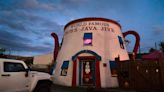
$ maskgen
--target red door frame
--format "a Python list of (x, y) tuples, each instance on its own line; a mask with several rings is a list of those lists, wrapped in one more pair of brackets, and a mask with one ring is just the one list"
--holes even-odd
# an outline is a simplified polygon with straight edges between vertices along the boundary
[(77, 60), (78, 58), (78, 60), (82, 58), (86, 58), (89, 59), (87, 58), (91, 59), (95, 59), (96, 61), (95, 60), (96, 64), (96, 75), (95, 73), (96, 77), (96, 88), (100, 88), (101, 87), (100, 76), (100, 70), (99, 63), (100, 61), (95, 58), (97, 57), (93, 56), (77, 56), (79, 57), (75, 60), (73, 62), (73, 68), (72, 81), (72, 87), (76, 87), (77, 83), (76, 82), (77, 78), (76, 74), (77, 76), (76, 72), (77, 74)]

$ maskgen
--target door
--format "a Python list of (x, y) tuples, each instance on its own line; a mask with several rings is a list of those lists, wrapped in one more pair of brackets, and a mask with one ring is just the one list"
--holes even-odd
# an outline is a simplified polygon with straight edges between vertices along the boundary
[(29, 78), (27, 77), (25, 77), (25, 68), (22, 63), (10, 62), (4, 62), (3, 65), (3, 72), (1, 73), (1, 77), (0, 81), (2, 85), (1, 84), (0, 91), (3, 92), (29, 92)]
[(79, 80), (81, 80), (79, 82), (81, 86), (95, 86), (95, 59), (89, 59), (85, 58), (87, 59), (80, 59), (80, 67), (79, 72), (80, 70), (79, 74), (80, 72), (79, 78), (80, 76)]

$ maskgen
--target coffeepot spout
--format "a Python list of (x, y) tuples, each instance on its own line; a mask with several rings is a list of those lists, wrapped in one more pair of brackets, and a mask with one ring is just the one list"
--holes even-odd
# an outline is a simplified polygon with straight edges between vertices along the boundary
[(58, 37), (56, 33), (51, 33), (51, 35), (54, 39), (54, 45), (53, 58), (54, 60), (53, 61), (55, 62), (58, 54), (59, 48), (59, 42)]

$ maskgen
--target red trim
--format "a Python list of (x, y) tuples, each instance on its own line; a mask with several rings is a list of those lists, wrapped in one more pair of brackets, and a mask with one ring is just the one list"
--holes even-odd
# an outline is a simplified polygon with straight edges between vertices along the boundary
[(72, 81), (72, 87), (76, 87), (76, 75), (77, 71), (76, 73), (77, 69), (77, 61), (75, 61), (77, 60), (73, 61), (73, 68)]
[[(94, 61), (96, 62), (96, 88), (101, 88), (100, 76), (100, 72), (99, 61), (98, 60)], [(73, 61), (73, 72), (72, 77), (73, 75), (72, 82), (72, 86), (75, 87), (76, 85), (76, 80), (77, 76), (76, 78), (77, 68), (77, 60)], [(79, 56), (78, 59), (85, 58), (97, 59), (96, 58), (96, 56)]]
[(91, 59), (96, 59), (96, 56), (78, 56), (78, 59), (84, 58)]
[(53, 55), (54, 62), (52, 63), (56, 62), (56, 59), (58, 54), (59, 46), (58, 37), (56, 33), (51, 33), (51, 35), (54, 39), (54, 45), (55, 43)]
[(101, 87), (100, 76), (100, 72), (99, 61), (96, 61), (96, 87), (99, 88)]
[(119, 26), (121, 30), (121, 25), (117, 22), (113, 20), (104, 18), (98, 18), (92, 17), (90, 18), (83, 18), (74, 20), (65, 25), (64, 30), (70, 25), (78, 22), (87, 21), (100, 21), (111, 22)]
[(131, 58), (134, 59), (135, 59), (137, 53), (140, 43), (140, 37), (138, 33), (134, 31), (131, 30), (123, 33), (124, 38), (128, 35), (130, 34), (135, 36), (136, 40), (135, 45), (133, 50), (134, 56), (133, 54)]

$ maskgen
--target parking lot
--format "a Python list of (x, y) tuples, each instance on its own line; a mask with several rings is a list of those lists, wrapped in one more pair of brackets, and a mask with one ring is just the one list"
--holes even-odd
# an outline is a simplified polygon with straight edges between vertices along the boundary
[(51, 92), (138, 92), (136, 91), (129, 90), (117, 89), (119, 88), (115, 89), (108, 89), (110, 88), (106, 89), (101, 89), (87, 88), (79, 88), (75, 87), (77, 88), (67, 87), (56, 85), (53, 84), (51, 88)]

